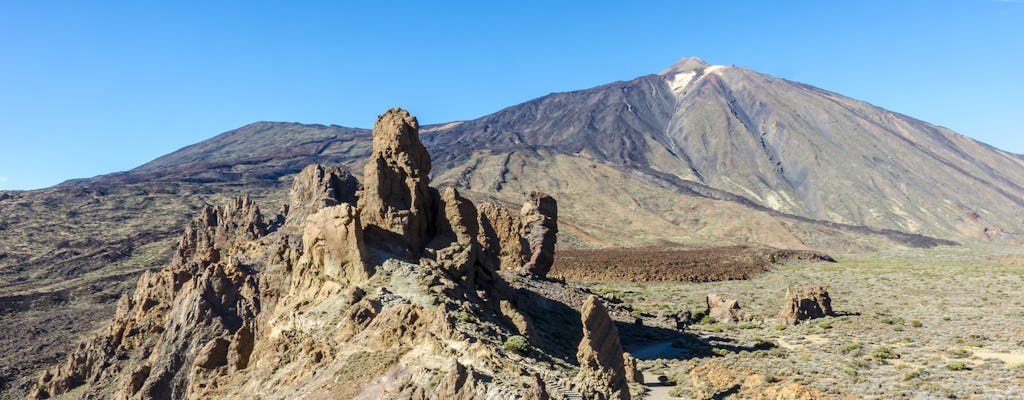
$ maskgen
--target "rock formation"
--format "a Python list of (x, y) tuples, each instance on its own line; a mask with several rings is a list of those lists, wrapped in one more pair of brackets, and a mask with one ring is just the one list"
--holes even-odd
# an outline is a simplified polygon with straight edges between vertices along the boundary
[(289, 195), (289, 201), (286, 213), (287, 225), (292, 226), (302, 225), (308, 216), (325, 207), (346, 203), (355, 206), (357, 202), (356, 194), (361, 189), (361, 185), (349, 171), (339, 166), (325, 166), (318, 164), (310, 164), (295, 176)]
[(638, 368), (636, 359), (629, 353), (623, 353), (624, 365), (624, 370), (627, 382), (643, 384), (645, 380), (642, 372)]
[(826, 287), (822, 286), (810, 286), (795, 289), (788, 288), (782, 310), (778, 317), (783, 323), (794, 325), (800, 321), (834, 315), (831, 305), (831, 300)]
[(518, 270), (528, 261), (531, 254), (529, 243), (523, 234), (524, 229), (522, 220), (505, 208), (493, 203), (484, 203), (479, 206), (478, 211), (480, 231), (480, 237), (478, 241), (482, 247), (482, 251), (491, 259), (496, 259), (498, 263), (498, 268), (504, 270)]
[(550, 270), (554, 260), (555, 245), (557, 240), (557, 202), (551, 196), (537, 192), (531, 192), (521, 210), (522, 221), (528, 241), (531, 254), (530, 259), (523, 267), (525, 271), (537, 277), (544, 278)]
[[(249, 267), (230, 262), (240, 242), (263, 235), (266, 224), (256, 205), (250, 199), (238, 198), (226, 207), (205, 207), (197, 218), (185, 230), (172, 264), (158, 272), (147, 272), (140, 277), (135, 292), (120, 299), (109, 333), (81, 344), (62, 365), (44, 374), (33, 395), (40, 398), (65, 393), (81, 385), (108, 381), (118, 375), (126, 375), (111, 394), (103, 385), (90, 386), (80, 395), (89, 398), (182, 398), (194, 392), (196, 383), (204, 380), (214, 371), (226, 371), (247, 365), (256, 315), (260, 309), (257, 278)], [(127, 365), (116, 360), (128, 360)]]
[(733, 299), (726, 299), (716, 294), (709, 294), (705, 297), (709, 316), (720, 322), (734, 323), (746, 319), (745, 313), (741, 310), (737, 300)]
[(430, 225), (433, 221), (433, 198), (428, 184), (431, 167), (430, 155), (420, 141), (418, 121), (406, 111), (399, 108), (392, 108), (379, 117), (374, 126), (372, 153), (364, 171), (363, 190), (360, 202), (362, 223), (368, 227), (372, 227), (371, 234), (388, 243), (400, 243), (417, 254), (427, 242)]
[[(205, 207), (184, 232), (172, 262), (160, 271), (142, 274), (133, 293), (122, 298), (109, 331), (82, 343), (63, 364), (42, 374), (32, 397), (143, 399), (218, 398), (344, 398), (473, 399), (506, 398), (546, 400), (549, 396), (538, 372), (553, 372), (509, 359), (499, 343), (514, 335), (524, 335), (536, 346), (541, 342), (533, 322), (517, 306), (517, 299), (499, 270), (519, 268), (525, 258), (522, 222), (493, 205), (484, 205), (485, 213), (451, 187), (438, 192), (426, 185), (431, 161), (416, 138), (417, 121), (403, 110), (391, 109), (378, 120), (374, 135), (374, 154), (366, 170), (366, 187), (357, 198), (358, 184), (344, 168), (311, 165), (295, 176), (285, 213), (268, 222), (250, 198), (239, 198), (224, 207)], [(600, 303), (584, 307), (588, 346), (581, 345), (580, 360), (586, 361), (584, 381), (593, 393), (619, 393), (625, 385), (622, 352), (614, 326)], [(547, 255), (553, 254), (553, 200), (546, 196), (530, 198), (544, 210), (535, 230)]]
[(689, 372), (694, 397), (702, 399), (734, 398), (743, 399), (802, 400), (811, 400), (841, 398), (846, 397), (827, 394), (797, 382), (779, 379), (771, 375), (737, 366), (719, 359), (712, 359), (693, 368)]
[(629, 399), (630, 395), (624, 363), (624, 355), (619, 338), (618, 331), (604, 306), (598, 300), (596, 296), (592, 295), (585, 300), (581, 312), (581, 317), (583, 324), (583, 338), (578, 348), (577, 357), (580, 364), (580, 371), (572, 383), (574, 389), (590, 399), (600, 400), (621, 399)]

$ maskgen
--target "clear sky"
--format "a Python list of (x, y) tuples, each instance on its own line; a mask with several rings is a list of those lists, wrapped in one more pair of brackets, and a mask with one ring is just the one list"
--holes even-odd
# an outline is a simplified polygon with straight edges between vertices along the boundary
[(470, 119), (549, 93), (580, 89), (657, 72), (684, 57), (697, 56), (712, 64), (733, 64), (830, 90), (949, 128), (1008, 151), (1024, 154), (1024, 0), (834, 1), (521, 1), (411, 2), (104, 1), (0, 0), (0, 189), (37, 189), (71, 179), (130, 169), (165, 153), (255, 121), (266, 120), (371, 127), (376, 116), (391, 106), (405, 106), (425, 124)]

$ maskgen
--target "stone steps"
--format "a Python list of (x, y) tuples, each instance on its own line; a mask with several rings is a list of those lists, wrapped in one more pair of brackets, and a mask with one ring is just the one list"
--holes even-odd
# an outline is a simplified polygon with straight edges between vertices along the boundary
[(560, 383), (556, 378), (549, 376), (542, 376), (542, 379), (549, 390), (549, 395), (551, 391), (557, 392), (565, 400), (584, 400), (584, 397), (580, 394), (569, 389)]

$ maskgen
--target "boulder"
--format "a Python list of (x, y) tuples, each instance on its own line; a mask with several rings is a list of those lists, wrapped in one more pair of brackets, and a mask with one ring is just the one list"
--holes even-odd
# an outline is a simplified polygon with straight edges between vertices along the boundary
[(572, 383), (572, 388), (586, 398), (598, 400), (629, 399), (630, 395), (625, 368), (625, 362), (618, 331), (607, 311), (595, 295), (591, 295), (585, 300), (581, 310), (581, 317), (583, 325), (583, 337), (578, 348), (577, 355), (580, 365), (580, 370)]
[(717, 321), (722, 322), (734, 323), (746, 319), (746, 315), (741, 309), (737, 300), (724, 298), (716, 294), (709, 294), (705, 297), (708, 310), (708, 315)]
[(433, 197), (429, 184), (429, 175), (431, 168), (431, 158), (420, 140), (418, 121), (405, 110), (398, 108), (392, 108), (379, 117), (373, 129), (372, 152), (364, 171), (363, 188), (359, 201), (361, 219), (369, 236), (379, 243), (392, 247), (397, 245), (414, 254), (418, 254), (429, 239), (434, 210)]
[(557, 239), (557, 202), (549, 195), (532, 191), (521, 209), (521, 216), (531, 255), (529, 260), (523, 267), (524, 271), (536, 277), (545, 278), (554, 261), (555, 247)]
[(788, 288), (782, 310), (778, 316), (782, 322), (790, 325), (794, 325), (800, 321), (834, 315), (831, 305), (831, 300), (826, 287), (822, 286), (809, 286), (795, 289)]

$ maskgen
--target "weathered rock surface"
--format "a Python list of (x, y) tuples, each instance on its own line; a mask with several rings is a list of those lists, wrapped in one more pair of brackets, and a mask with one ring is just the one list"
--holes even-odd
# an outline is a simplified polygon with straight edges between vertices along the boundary
[(525, 237), (523, 224), (519, 216), (514, 215), (505, 208), (493, 203), (483, 203), (478, 208), (480, 235), (478, 240), (482, 247), (482, 251), (491, 259), (497, 259), (501, 270), (518, 270), (530, 259), (530, 244)]
[[(246, 365), (251, 348), (246, 341), (253, 326), (251, 322), (259, 311), (258, 280), (251, 269), (230, 262), (230, 253), (244, 241), (254, 239), (263, 234), (266, 224), (256, 205), (244, 198), (238, 198), (226, 207), (206, 207), (184, 233), (172, 265), (158, 272), (149, 272), (142, 275), (134, 292), (120, 300), (109, 333), (82, 343), (68, 358), (64, 364), (44, 374), (32, 395), (41, 398), (65, 393), (79, 386), (90, 384), (79, 396), (89, 398), (184, 398), (192, 389), (192, 385), (214, 369), (226, 369), (229, 359), (236, 365)], [(134, 364), (132, 371), (122, 370)]]
[(531, 254), (530, 259), (523, 267), (526, 272), (541, 278), (545, 278), (550, 270), (553, 263), (558, 230), (557, 225), (557, 202), (549, 195), (537, 192), (531, 192), (521, 210), (522, 221), (528, 241)]
[(841, 397), (828, 395), (820, 391), (792, 381), (786, 381), (754, 371), (741, 368), (728, 364), (717, 359), (713, 359), (690, 370), (691, 387), (695, 388), (694, 397), (703, 399), (726, 398), (783, 400), (815, 400), (835, 398)]
[(289, 195), (288, 209), (286, 213), (287, 225), (292, 226), (302, 225), (308, 216), (322, 208), (345, 203), (355, 206), (357, 202), (357, 192), (361, 189), (361, 185), (347, 169), (339, 166), (326, 166), (319, 164), (311, 164), (298, 173), (295, 177)]
[(398, 242), (418, 254), (428, 240), (430, 225), (433, 221), (433, 199), (429, 186), (429, 176), (431, 168), (430, 156), (420, 140), (418, 121), (406, 111), (399, 108), (392, 108), (378, 118), (373, 130), (373, 150), (364, 171), (363, 192), (360, 200), (362, 224), (372, 228), (372, 235), (383, 241)]
[(588, 398), (599, 400), (620, 399), (630, 399), (624, 362), (624, 354), (619, 338), (619, 333), (607, 311), (596, 296), (591, 295), (585, 301), (581, 310), (581, 317), (583, 324), (583, 338), (576, 353), (580, 364), (580, 372), (572, 382), (574, 389)]
[(736, 299), (727, 299), (715, 294), (709, 294), (705, 297), (709, 316), (720, 322), (734, 323), (747, 319), (746, 315), (741, 309)]
[[(354, 205), (357, 184), (344, 169), (313, 165), (296, 176), (285, 213), (269, 223), (252, 201), (242, 197), (223, 207), (206, 207), (183, 233), (173, 262), (161, 270), (142, 275), (133, 294), (122, 298), (109, 332), (83, 342), (64, 364), (41, 375), (33, 397), (144, 399), (234, 398), (483, 399), (548, 399), (546, 388), (537, 367), (513, 361), (499, 344), (512, 335), (526, 335), (535, 345), (541, 342), (533, 322), (516, 306), (517, 298), (498, 272), (522, 253), (516, 244), (525, 243), (521, 222), (489, 205), (486, 216), (452, 187), (439, 192), (426, 185), (430, 159), (415, 139), (416, 120), (397, 108), (380, 117), (375, 133), (375, 168), (367, 167), (368, 185)], [(624, 386), (622, 350), (614, 326), (605, 310), (597, 303), (586, 308), (591, 352), (580, 351), (589, 371), (588, 388), (596, 393), (615, 393), (601, 385), (608, 382)], [(413, 254), (422, 254), (417, 264), (408, 261)], [(367, 248), (372, 234), (377, 247)], [(543, 229), (553, 230), (553, 219)]]
[(831, 299), (825, 286), (809, 286), (794, 289), (792, 288), (787, 289), (786, 299), (784, 301), (782, 310), (778, 317), (783, 323), (793, 325), (800, 321), (834, 315), (831, 305)]
[(623, 353), (624, 365), (624, 370), (627, 382), (634, 383), (638, 383), (642, 384), (645, 382), (643, 373), (638, 368), (636, 359), (629, 353)]

